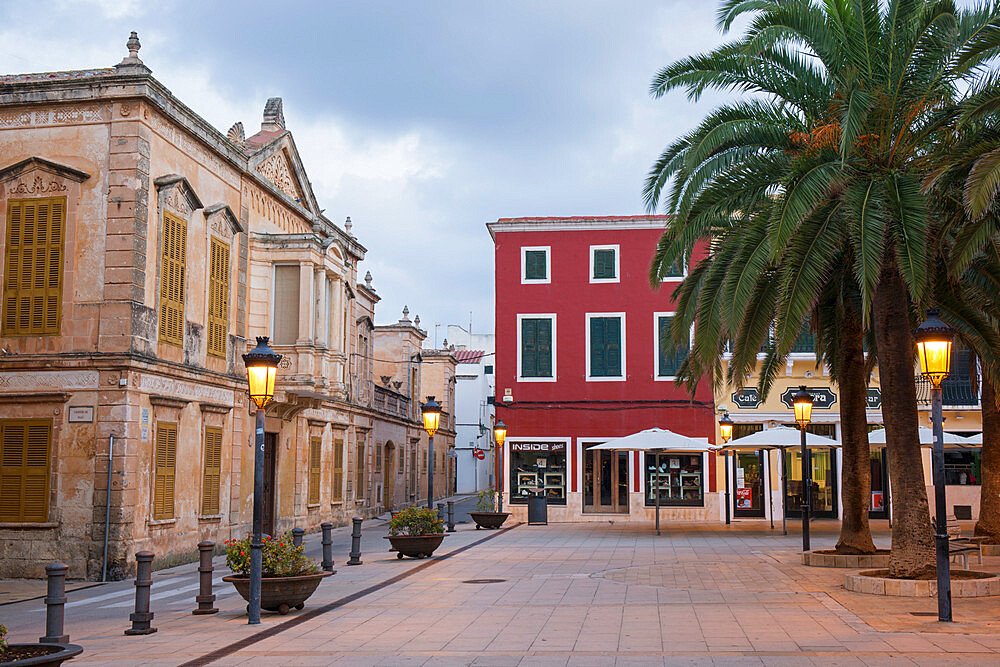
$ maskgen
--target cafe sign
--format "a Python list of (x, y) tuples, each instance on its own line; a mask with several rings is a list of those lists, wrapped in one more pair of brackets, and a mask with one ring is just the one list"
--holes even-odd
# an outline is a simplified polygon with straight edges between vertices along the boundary
[[(813, 395), (813, 407), (816, 409), (829, 409), (837, 402), (837, 395), (827, 387), (806, 387), (806, 391)], [(799, 391), (799, 387), (788, 387), (782, 394), (780, 399), (783, 404), (790, 409), (793, 409), (793, 395)]]
[(866, 408), (869, 410), (877, 410), (881, 408), (882, 402), (881, 394), (879, 389), (868, 389), (866, 397)]
[(759, 407), (761, 402), (759, 393), (756, 388), (744, 387), (732, 393), (732, 401), (739, 409), (755, 409)]

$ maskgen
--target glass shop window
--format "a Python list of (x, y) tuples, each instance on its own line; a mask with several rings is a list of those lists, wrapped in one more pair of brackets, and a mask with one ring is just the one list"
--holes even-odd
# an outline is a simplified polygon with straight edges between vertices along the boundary
[(981, 485), (981, 451), (950, 452), (944, 452), (945, 480), (946, 485)]
[(702, 455), (676, 454), (659, 454), (647, 453), (645, 457), (645, 477), (646, 485), (645, 502), (646, 506), (656, 506), (656, 492), (660, 495), (659, 504), (663, 506), (704, 506), (704, 480)]
[(549, 505), (566, 505), (566, 444), (546, 442), (510, 442), (510, 502), (523, 504), (531, 494), (541, 492), (547, 497)]

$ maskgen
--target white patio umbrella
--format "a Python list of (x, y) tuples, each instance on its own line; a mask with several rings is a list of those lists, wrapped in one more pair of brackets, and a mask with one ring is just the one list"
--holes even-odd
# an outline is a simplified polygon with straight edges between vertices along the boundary
[(981, 433), (966, 437), (966, 439), (969, 444), (982, 445), (983, 441), (983, 437), (982, 433)]
[[(944, 432), (944, 444), (949, 445), (968, 446), (976, 444), (981, 444), (981, 435), (972, 437), (980, 437), (979, 441), (975, 442), (971, 439), (948, 432)], [(926, 446), (933, 446), (934, 440), (933, 430), (928, 427), (920, 426), (918, 430), (920, 444)], [(868, 435), (869, 444), (886, 444), (886, 433), (884, 428), (870, 432)]]
[[(647, 451), (664, 452), (706, 452), (711, 448), (706, 438), (694, 438), (675, 433), (667, 429), (653, 427), (627, 436), (612, 439), (600, 444), (588, 448), (588, 450)], [(657, 534), (660, 535), (660, 496), (659, 489), (655, 489), (655, 521)]]

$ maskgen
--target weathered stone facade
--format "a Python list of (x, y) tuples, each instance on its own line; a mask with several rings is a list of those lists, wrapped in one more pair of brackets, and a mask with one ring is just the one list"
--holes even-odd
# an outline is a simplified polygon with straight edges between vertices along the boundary
[[(43, 575), (44, 564), (58, 559), (70, 564), (70, 577), (100, 578), (107, 533), (109, 578), (128, 576), (137, 550), (152, 550), (160, 567), (195, 558), (199, 540), (223, 541), (248, 531), (252, 514), (253, 432), (241, 355), (256, 335), (269, 335), (282, 358), (275, 401), (267, 408), (266, 526), (273, 532), (372, 515), (422, 495), (408, 484), (413, 451), (421, 444), (417, 385), (395, 393), (391, 407), (373, 381), (375, 290), (356, 273), (366, 251), (346, 226), (341, 228), (322, 215), (276, 97), (268, 101), (260, 131), (247, 139), (239, 122), (225, 136), (173, 96), (138, 58), (139, 44), (133, 33), (128, 56), (115, 68), (0, 77), (0, 254), (3, 258), (4, 331), (0, 341), (0, 423), (5, 457), (0, 484), (0, 577)], [(47, 242), (50, 304), (34, 330), (27, 233), (35, 233), (21, 211), (50, 205), (63, 212), (61, 238)], [(25, 424), (49, 435), (19, 465)]]

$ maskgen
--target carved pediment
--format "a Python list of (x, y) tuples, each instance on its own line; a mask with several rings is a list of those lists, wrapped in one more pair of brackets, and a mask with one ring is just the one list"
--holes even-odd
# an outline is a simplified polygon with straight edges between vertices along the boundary
[(229, 206), (222, 203), (218, 203), (205, 208), (203, 212), (210, 228), (213, 232), (225, 238), (229, 238), (234, 234), (238, 234), (245, 231), (237, 217)]
[(205, 208), (186, 178), (176, 174), (168, 174), (154, 179), (153, 183), (156, 188), (158, 199), (161, 205), (171, 209), (187, 217), (195, 210)]
[(260, 173), (285, 194), (294, 200), (306, 205), (303, 201), (303, 196), (300, 190), (287, 154), (285, 150), (281, 150), (274, 153), (259, 164), (256, 169)]
[(91, 177), (85, 172), (38, 157), (32, 157), (0, 169), (0, 179), (8, 196), (31, 195), (48, 195), (67, 191), (66, 180), (79, 183)]

